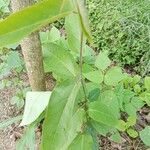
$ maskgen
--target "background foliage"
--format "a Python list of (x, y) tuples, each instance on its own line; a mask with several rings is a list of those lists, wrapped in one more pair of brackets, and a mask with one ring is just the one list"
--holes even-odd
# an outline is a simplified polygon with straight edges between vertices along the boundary
[(144, 69), (145, 65), (147, 65), (150, 57), (149, 51), (150, 47), (150, 31), (149, 27), (150, 23), (150, 0), (144, 0), (143, 1), (137, 0), (125, 0), (127, 1), (121, 0), (87, 0), (89, 11), (91, 26), (95, 44), (99, 50), (105, 51), (106, 49), (109, 53), (109, 56), (115, 61), (119, 63), (120, 65), (125, 66), (129, 66), (135, 70), (141, 73)]

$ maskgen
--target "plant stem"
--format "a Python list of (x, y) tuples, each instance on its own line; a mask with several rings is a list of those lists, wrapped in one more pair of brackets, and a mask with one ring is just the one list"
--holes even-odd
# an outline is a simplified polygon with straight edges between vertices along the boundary
[(81, 32), (81, 39), (80, 43), (81, 41), (80, 46), (80, 61), (79, 59), (80, 67), (80, 77), (83, 90), (86, 102), (87, 100), (86, 90), (83, 77), (83, 32)]

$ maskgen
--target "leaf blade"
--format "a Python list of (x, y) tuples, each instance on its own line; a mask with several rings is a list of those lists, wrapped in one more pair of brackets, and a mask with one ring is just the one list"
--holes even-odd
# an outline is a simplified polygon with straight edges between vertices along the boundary
[[(55, 2), (51, 0), (47, 0), (49, 1), (44, 1), (36, 4), (11, 15), (9, 17), (4, 20), (0, 22), (0, 28), (4, 30), (0, 30), (0, 47), (3, 47), (9, 44), (12, 44), (20, 40), (24, 37), (31, 33), (31, 32), (35, 31), (44, 25), (46, 25), (46, 24), (54, 21), (67, 15), (72, 11), (72, 7), (68, 7), (70, 6), (70, 2), (71, 1), (67, 0), (64, 2), (61, 1), (63, 0), (56, 0)], [(62, 5), (64, 5), (63, 7), (62, 9)], [(33, 14), (34, 12), (34, 15), (30, 15)], [(65, 6), (64, 4), (65, 2)]]

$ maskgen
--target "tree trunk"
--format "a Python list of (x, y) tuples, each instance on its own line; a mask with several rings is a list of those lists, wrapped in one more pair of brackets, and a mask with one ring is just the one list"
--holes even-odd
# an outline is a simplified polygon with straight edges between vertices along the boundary
[[(43, 60), (42, 53), (41, 43), (40, 41), (38, 32), (35, 32), (30, 35), (22, 40), (21, 43), (22, 52), (24, 57), (25, 62), (28, 75), (29, 79), (30, 85), (33, 91), (45, 91), (46, 89), (45, 79), (44, 74)], [(13, 12), (15, 12), (25, 7), (29, 6), (33, 4), (33, 0), (11, 0), (12, 8)], [(35, 14), (30, 14), (33, 15)]]

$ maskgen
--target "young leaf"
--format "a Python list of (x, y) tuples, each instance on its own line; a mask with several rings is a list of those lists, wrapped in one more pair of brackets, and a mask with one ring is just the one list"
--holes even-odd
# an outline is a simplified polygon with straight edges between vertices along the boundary
[(139, 132), (141, 140), (143, 141), (145, 145), (150, 146), (150, 126), (145, 127), (142, 131)]
[(47, 107), (51, 94), (51, 92), (27, 92), (25, 104), (25, 108), (24, 112), (23, 119), (20, 125), (22, 126), (30, 124), (36, 120), (45, 109)]
[[(74, 107), (77, 94), (80, 88), (80, 83), (76, 81), (77, 82), (64, 81), (54, 89), (47, 110), (45, 120), (43, 126), (43, 133), (42, 138), (41, 149), (45, 150), (46, 149), (60, 149), (60, 148), (65, 150), (67, 147), (74, 139), (80, 131), (82, 125), (82, 121), (83, 115), (78, 115), (84, 113), (74, 114)], [(78, 117), (76, 118), (78, 119), (74, 119), (74, 116)]]
[(68, 149), (69, 150), (92, 150), (93, 145), (93, 141), (91, 136), (85, 133), (81, 134), (79, 134), (71, 144)]
[(64, 49), (60, 46), (56, 44), (51, 44), (53, 43), (45, 45), (43, 50), (45, 70), (46, 72), (50, 72), (51, 71), (57, 75), (61, 78), (65, 79), (69, 77), (71, 77), (71, 78), (76, 76), (78, 71), (76, 62), (75, 61), (71, 54), (65, 49)]
[(134, 116), (129, 116), (127, 120), (126, 126), (131, 127), (129, 126), (134, 126), (136, 123), (136, 119), (138, 119)]
[(22, 119), (22, 114), (21, 116), (17, 116), (13, 118), (8, 119), (0, 122), (0, 130), (2, 130), (12, 124), (18, 122)]
[(115, 86), (116, 85), (122, 80), (123, 80), (124, 76), (122, 73), (122, 72), (121, 68), (117, 67), (112, 67), (114, 68), (109, 69), (106, 74), (104, 78), (104, 81), (106, 85), (111, 85)]
[(99, 69), (104, 70), (109, 66), (110, 66), (111, 62), (111, 60), (110, 60), (105, 52), (101, 52), (97, 57), (95, 62), (95, 66)]
[(118, 124), (118, 120), (114, 113), (111, 109), (112, 108), (110, 108), (104, 104), (98, 101), (90, 103), (88, 112), (90, 117), (94, 120), (101, 123), (109, 126), (114, 127)]
[(84, 77), (90, 81), (94, 83), (98, 83), (98, 84), (102, 83), (103, 79), (103, 75), (101, 71), (91, 71), (93, 72), (84, 73)]
[(73, 10), (70, 3), (70, 0), (54, 0), (56, 1), (51, 0), (47, 0), (38, 3), (30, 7), (24, 9), (20, 11), (9, 16), (9, 17), (4, 20), (0, 22), (0, 31), (0, 47), (3, 47), (9, 44), (15, 43), (32, 32), (47, 24), (55, 21), (69, 14)]
[(134, 138), (138, 137), (138, 132), (133, 129), (129, 128), (128, 130), (127, 128), (127, 133), (128, 133), (130, 137)]

